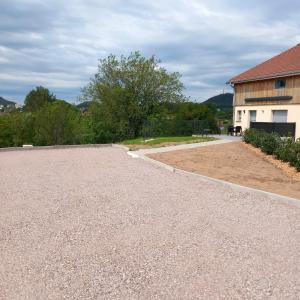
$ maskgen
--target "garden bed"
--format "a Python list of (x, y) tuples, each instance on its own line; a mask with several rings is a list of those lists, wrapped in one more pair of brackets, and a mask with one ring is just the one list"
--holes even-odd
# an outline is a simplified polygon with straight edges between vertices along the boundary
[(149, 155), (149, 157), (168, 164), (174, 167), (200, 174), (210, 177), (223, 180), (245, 186), (299, 199), (300, 199), (300, 181), (297, 176), (295, 169), (286, 164), (285, 165), (286, 170), (284, 170), (270, 161), (270, 157), (259, 150), (242, 142), (233, 142), (227, 144), (219, 145), (215, 145), (204, 147)]

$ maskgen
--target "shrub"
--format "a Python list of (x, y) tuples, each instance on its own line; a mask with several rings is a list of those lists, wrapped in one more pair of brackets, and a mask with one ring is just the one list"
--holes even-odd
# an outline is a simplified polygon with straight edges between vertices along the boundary
[(297, 140), (295, 143), (292, 139), (288, 138), (282, 144), (276, 151), (275, 154), (277, 158), (283, 161), (288, 162), (289, 162), (291, 166), (294, 166), (299, 172), (300, 170), (300, 140)]
[(35, 128), (34, 145), (53, 145), (74, 144), (75, 140), (76, 127), (79, 122), (80, 118), (80, 114), (78, 110), (68, 103), (61, 101), (56, 101), (49, 104), (44, 105), (36, 114), (35, 124)]
[(252, 142), (254, 138), (254, 136), (257, 132), (256, 130), (252, 129), (246, 129), (243, 134), (243, 138), (244, 142), (249, 143), (247, 144), (252, 144)]
[(292, 150), (294, 142), (291, 138), (288, 138), (282, 141), (282, 142), (276, 150), (275, 153), (274, 153), (277, 158), (285, 162), (288, 162), (292, 160), (293, 154), (293, 150)]
[(260, 143), (261, 143), (260, 147), (263, 152), (269, 155), (275, 154), (274, 153), (282, 143), (281, 139), (279, 135), (274, 133), (270, 134), (264, 133), (261, 136)]
[(260, 130), (252, 129), (247, 129), (244, 133), (243, 138), (246, 143), (249, 143), (256, 147), (262, 148), (260, 149), (267, 154), (274, 154), (274, 153), (282, 143), (281, 139), (279, 135), (275, 133), (269, 134), (264, 131)]
[(13, 146), (13, 137), (11, 128), (10, 124), (10, 120), (8, 115), (0, 115), (0, 148), (5, 147), (9, 147)]
[(276, 158), (281, 160), (285, 162), (289, 162), (291, 166), (295, 167), (300, 172), (300, 138), (295, 142), (292, 138), (281, 139), (279, 135), (275, 133), (270, 134), (265, 132), (265, 131), (253, 129), (248, 129), (244, 131), (243, 140), (247, 143), (251, 144), (256, 147), (260, 148), (263, 152), (270, 155), (274, 154)]

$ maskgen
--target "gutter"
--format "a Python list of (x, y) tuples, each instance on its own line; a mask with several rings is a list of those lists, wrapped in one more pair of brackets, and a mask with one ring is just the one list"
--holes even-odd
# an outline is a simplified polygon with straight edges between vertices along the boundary
[(265, 76), (254, 77), (246, 79), (237, 80), (233, 80), (233, 78), (226, 82), (226, 84), (235, 85), (233, 84), (241, 83), (252, 82), (256, 81), (260, 81), (269, 79), (273, 79), (287, 77), (298, 75), (300, 75), (300, 69), (299, 71), (295, 71), (282, 73), (279, 73), (275, 75)]

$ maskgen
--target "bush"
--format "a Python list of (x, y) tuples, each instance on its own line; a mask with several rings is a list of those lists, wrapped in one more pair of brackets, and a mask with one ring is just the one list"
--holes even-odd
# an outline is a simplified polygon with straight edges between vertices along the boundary
[(294, 142), (291, 138), (286, 138), (288, 139), (283, 140), (280, 146), (276, 149), (275, 153), (274, 153), (277, 158), (285, 162), (287, 162), (291, 161), (293, 156), (293, 152), (292, 150)]
[(61, 101), (57, 101), (45, 105), (37, 112), (35, 122), (35, 128), (34, 145), (53, 145), (74, 144), (76, 136), (76, 127), (80, 120), (80, 114), (78, 110), (68, 103)]
[(263, 133), (261, 137), (261, 143), (260, 147), (265, 154), (271, 155), (275, 153), (275, 152), (282, 143), (281, 139), (279, 135), (274, 133), (271, 134)]
[(247, 143), (251, 144), (256, 147), (260, 148), (264, 153), (271, 155), (275, 155), (276, 158), (281, 160), (285, 162), (289, 162), (291, 166), (295, 167), (300, 172), (300, 138), (296, 141), (290, 138), (285, 139), (281, 139), (279, 135), (274, 133), (269, 134), (264, 131), (260, 130), (252, 129), (247, 129), (244, 133), (243, 140)]
[(5, 147), (9, 147), (13, 146), (13, 137), (11, 128), (10, 124), (10, 120), (8, 115), (3, 115), (5, 116), (0, 116), (0, 148)]
[(34, 128), (34, 117), (31, 113), (21, 112), (13, 112), (8, 114), (0, 116), (0, 147), (8, 147), (21, 146), (24, 144), (32, 144), (33, 140)]
[(300, 171), (300, 142), (299, 138), (295, 143), (291, 138), (289, 138), (282, 142), (282, 143), (280, 147), (276, 150), (275, 154), (277, 158), (283, 161), (288, 162), (293, 166), (299, 171)]

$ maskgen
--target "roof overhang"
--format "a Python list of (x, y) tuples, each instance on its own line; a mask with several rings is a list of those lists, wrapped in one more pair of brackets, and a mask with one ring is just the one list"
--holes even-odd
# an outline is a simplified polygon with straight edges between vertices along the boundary
[(269, 75), (258, 76), (250, 78), (237, 80), (233, 80), (235, 79), (233, 78), (226, 82), (226, 84), (234, 84), (250, 82), (259, 81), (270, 79), (273, 79), (287, 77), (293, 76), (300, 75), (300, 70), (298, 71), (287, 72), (275, 74)]

